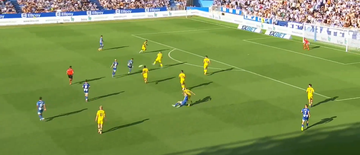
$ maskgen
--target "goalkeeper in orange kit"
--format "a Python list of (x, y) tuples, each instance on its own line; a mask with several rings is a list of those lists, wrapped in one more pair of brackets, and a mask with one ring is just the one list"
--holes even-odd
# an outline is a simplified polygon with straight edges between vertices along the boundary
[(304, 45), (303, 46), (304, 51), (305, 49), (310, 50), (309, 47), (310, 43), (309, 42), (305, 37), (303, 40)]

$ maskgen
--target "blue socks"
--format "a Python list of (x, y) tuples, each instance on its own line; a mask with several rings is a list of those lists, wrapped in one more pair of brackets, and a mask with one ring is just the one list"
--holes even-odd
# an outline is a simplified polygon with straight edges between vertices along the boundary
[(116, 72), (113, 72), (112, 75), (114, 77)]
[(88, 97), (86, 95), (85, 99), (88, 100)]
[(132, 69), (133, 68), (129, 68), (129, 73), (131, 73)]
[(39, 115), (39, 118), (42, 119), (43, 119), (42, 115)]

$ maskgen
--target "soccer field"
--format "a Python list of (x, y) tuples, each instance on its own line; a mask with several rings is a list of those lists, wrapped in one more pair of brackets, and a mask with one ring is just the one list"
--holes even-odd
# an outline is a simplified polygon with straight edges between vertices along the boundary
[[(303, 50), (301, 38), (287, 40), (235, 29), (237, 25), (212, 20), (199, 17), (185, 18), (169, 18), (49, 25), (38, 25), (7, 27), (0, 27), (0, 73), (0, 97), (1, 111), (0, 154), (9, 155), (238, 155), (278, 155), (329, 154), (334, 153), (357, 154), (357, 148), (360, 141), (360, 96), (359, 92), (360, 84), (360, 53), (346, 52), (343, 48), (330, 45), (312, 43), (310, 51)], [(302, 114), (299, 112), (307, 102), (305, 90), (310, 82), (316, 91), (314, 98), (315, 107), (311, 107), (310, 129), (300, 132)], [(187, 74), (187, 85), (196, 95), (192, 97), (193, 106), (189, 107), (175, 108), (170, 106), (183, 98), (178, 77), (181, 69)], [(103, 135), (98, 135), (95, 114), (101, 104), (107, 114)], [(48, 106), (44, 115), (47, 121), (39, 121), (37, 114), (36, 103), (41, 95)], [(212, 61), (208, 76), (203, 75), (202, 60), (206, 54)], [(82, 84), (86, 78), (92, 86), (89, 95), (90, 102), (85, 102)], [(150, 69), (148, 84), (144, 84), (139, 65), (147, 65)], [(152, 65), (159, 51), (163, 52), (164, 68)], [(71, 65), (74, 70), (74, 84), (69, 87), (66, 69)], [(110, 66), (114, 59), (118, 60), (120, 66), (115, 78), (111, 77), (112, 70)], [(133, 74), (128, 75), (127, 60), (134, 58), (135, 69)], [(145, 39), (149, 40), (148, 51), (139, 55), (141, 45)], [(104, 51), (97, 52), (100, 34), (104, 36)]]

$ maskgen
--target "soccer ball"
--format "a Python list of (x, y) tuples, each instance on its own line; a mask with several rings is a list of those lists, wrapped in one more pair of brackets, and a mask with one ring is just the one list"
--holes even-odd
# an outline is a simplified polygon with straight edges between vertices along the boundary
[(143, 65), (139, 65), (139, 68), (143, 67)]

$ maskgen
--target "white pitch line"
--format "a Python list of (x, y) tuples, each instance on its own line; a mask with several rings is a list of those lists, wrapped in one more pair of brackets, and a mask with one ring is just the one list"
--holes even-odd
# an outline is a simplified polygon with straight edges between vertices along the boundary
[[(189, 19), (191, 20), (204, 23), (215, 25), (231, 29), (238, 29), (234, 27), (226, 26), (227, 25), (217, 23), (209, 22), (201, 20), (193, 19)], [(331, 47), (323, 46), (324, 44), (313, 44), (316, 45), (322, 45), (322, 46), (322, 47), (336, 51), (344, 52), (345, 50), (346, 49), (342, 50), (337, 48)], [(246, 39), (249, 40), (255, 40), (266, 39), (264, 38), (256, 38), (252, 39)], [(360, 55), (360, 53), (350, 52), (346, 52), (348, 53), (358, 55)], [(297, 42), (299, 41), (292, 40), (288, 40), (293, 42)], [(266, 34), (262, 34), (260, 35), (264, 35)], [(330, 44), (329, 46), (331, 46)]]
[(191, 32), (195, 32), (204, 31), (213, 30), (224, 29), (228, 29), (226, 28), (213, 28), (209, 29), (195, 29), (191, 30), (175, 31), (160, 32), (154, 33), (147, 33), (133, 34), (136, 35), (145, 35), (160, 34), (172, 33), (176, 33)]
[(247, 40), (259, 40), (268, 39), (272, 39), (269, 37), (264, 37), (260, 38), (256, 38), (246, 39)]
[[(225, 65), (226, 65), (233, 68), (241, 70), (250, 74), (252, 74), (269, 80), (283, 84), (300, 90), (304, 91), (306, 90), (302, 88), (285, 82), (263, 75), (247, 70), (246, 70), (242, 68), (231, 65), (223, 62), (212, 59), (212, 61)], [(152, 42), (163, 46), (166, 47), (172, 48), (185, 53), (200, 57), (202, 58), (203, 56), (184, 50), (167, 45), (162, 43), (156, 42), (156, 41), (141, 37), (140, 36), (132, 35), (134, 37), (145, 40), (148, 40)], [(317, 93), (313, 93), (315, 94), (322, 97), (326, 98), (330, 98), (331, 97)]]
[(360, 64), (360, 62), (354, 62), (350, 63), (346, 63), (345, 65), (349, 65)]
[(344, 101), (353, 100), (360, 99), (360, 97), (354, 97), (352, 98), (347, 98), (343, 99), (335, 100), (337, 102)]
[[(203, 66), (193, 64), (189, 63), (185, 63), (176, 59), (174, 59), (171, 55), (172, 52), (178, 49), (175, 48), (169, 52), (168, 55), (169, 58), (179, 63), (183, 63), (190, 66), (198, 67), (203, 68)], [(225, 70), (225, 68), (219, 68), (209, 67), (210, 69), (221, 70)]]
[[(323, 48), (330, 49), (335, 51), (339, 51), (343, 53), (347, 53), (356, 55), (360, 55), (360, 53), (352, 52), (348, 51), (350, 52), (345, 52), (345, 49), (341, 50), (343, 49), (334, 48), (339, 46), (331, 45), (326, 45), (326, 43), (320, 44), (316, 43), (312, 43), (312, 45), (317, 45), (322, 47)], [(252, 39), (245, 39), (248, 40), (258, 40), (267, 39), (265, 38), (256, 38)], [(299, 43), (303, 43), (300, 41), (300, 42), (296, 40), (287, 40), (290, 41)], [(334, 47), (327, 47), (329, 46), (336, 46)], [(267, 38), (269, 38), (268, 36)]]
[(216, 23), (208, 22), (201, 20), (200, 20), (189, 18), (191, 20), (204, 23), (215, 25), (221, 26), (227, 28), (234, 29), (238, 29), (233, 27), (223, 25), (223, 24)]
[(244, 40), (242, 41), (248, 42), (250, 43), (259, 45), (268, 47), (277, 49), (290, 52), (293, 53), (305, 56), (317, 59), (330, 62), (342, 65), (346, 65), (347, 64), (343, 63), (327, 59), (319, 57), (318, 57), (311, 55), (306, 54), (294, 51), (282, 48), (277, 47), (264, 44), (259, 43), (246, 40)]
[[(140, 39), (147, 40), (148, 40), (157, 44), (161, 45), (165, 47), (173, 48), (174, 50), (174, 48), (185, 53), (186, 53), (202, 58), (203, 58), (205, 57), (191, 52), (190, 52), (177, 48), (161, 43), (157, 42), (156, 41), (141, 37), (133, 34), (132, 36), (133, 36)], [(212, 59), (210, 60), (227, 66), (228, 66), (242, 70), (244, 70), (235, 66), (233, 66), (229, 64), (219, 61)]]

